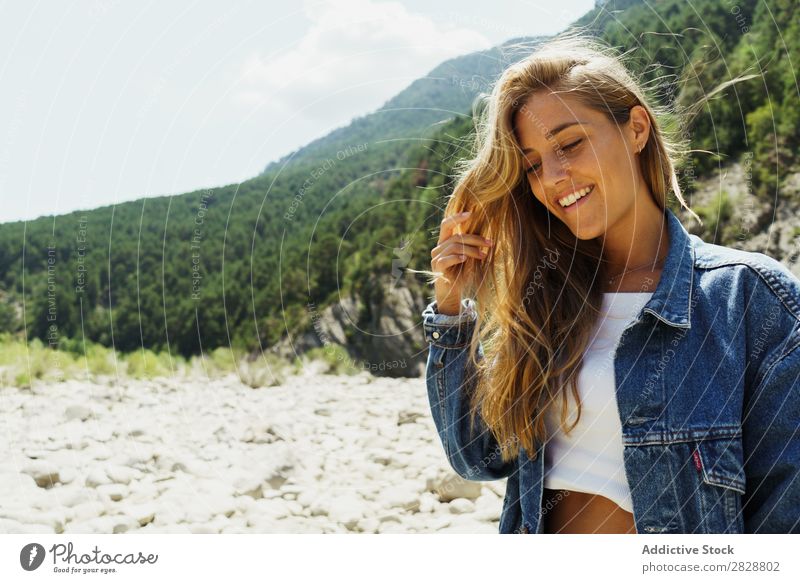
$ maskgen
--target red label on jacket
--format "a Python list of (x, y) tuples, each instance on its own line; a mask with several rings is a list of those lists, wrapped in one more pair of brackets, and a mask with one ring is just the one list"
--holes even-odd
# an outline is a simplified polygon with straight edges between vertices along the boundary
[(699, 453), (697, 449), (696, 448), (693, 452), (693, 456), (694, 464), (697, 470), (700, 471), (702, 470), (702, 466), (700, 457)]

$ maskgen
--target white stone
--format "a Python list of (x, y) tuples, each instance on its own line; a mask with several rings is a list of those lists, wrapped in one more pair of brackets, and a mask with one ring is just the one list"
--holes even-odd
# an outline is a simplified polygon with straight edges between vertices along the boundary
[(89, 501), (85, 502), (79, 503), (70, 508), (67, 509), (67, 515), (70, 522), (85, 522), (101, 515), (101, 513), (105, 511), (105, 505), (99, 501)]
[(481, 495), (482, 488), (480, 482), (465, 480), (455, 473), (449, 472), (432, 479), (428, 479), (426, 485), (426, 489), (437, 494), (441, 502), (448, 502), (457, 498), (465, 498), (473, 500)]
[(26, 474), (32, 477), (37, 485), (42, 488), (50, 488), (59, 482), (59, 473), (57, 467), (52, 463), (46, 460), (31, 460), (21, 467), (21, 473)]
[(85, 421), (93, 416), (92, 410), (88, 407), (81, 405), (70, 405), (65, 411), (64, 415), (65, 419), (69, 420), (73, 420), (78, 419), (81, 421)]
[(129, 490), (124, 484), (113, 483), (113, 484), (98, 485), (95, 490), (100, 494), (107, 497), (111, 500), (116, 502), (121, 500), (128, 494)]
[(141, 475), (140, 471), (125, 466), (117, 465), (110, 465), (105, 468), (105, 472), (109, 479), (114, 482), (120, 484), (130, 484), (131, 481), (136, 479)]
[(454, 514), (464, 514), (473, 512), (475, 509), (475, 505), (472, 501), (465, 498), (457, 498), (453, 500), (448, 504), (450, 512)]
[(356, 526), (358, 531), (372, 534), (377, 533), (381, 523), (375, 518), (370, 517), (359, 520)]
[(328, 516), (335, 522), (342, 525), (349, 530), (354, 529), (359, 521), (364, 517), (366, 506), (364, 500), (353, 494), (338, 494), (332, 499), (333, 503), (329, 506)]
[(100, 485), (106, 484), (110, 484), (111, 482), (103, 468), (95, 468), (90, 470), (85, 479), (85, 485), (88, 487), (96, 487)]

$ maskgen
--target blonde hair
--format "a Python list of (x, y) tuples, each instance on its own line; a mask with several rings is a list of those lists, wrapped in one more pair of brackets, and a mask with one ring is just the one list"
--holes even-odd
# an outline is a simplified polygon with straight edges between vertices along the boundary
[[(470, 403), (472, 428), (478, 411), (497, 440), (504, 461), (515, 459), (521, 446), (535, 459), (536, 443), (547, 440), (543, 413), (562, 395), (561, 424), (565, 426), (569, 391), (578, 405), (577, 416), (569, 431), (579, 422), (581, 412), (576, 379), (602, 304), (601, 283), (606, 276), (600, 240), (580, 240), (533, 195), (524, 172), (524, 161), (514, 133), (514, 118), (532, 92), (543, 90), (568, 94), (586, 107), (602, 112), (617, 126), (627, 122), (633, 105), (644, 107), (651, 121), (649, 136), (639, 156), (640, 170), (657, 206), (666, 212), (669, 191), (700, 222), (684, 201), (674, 167), (689, 150), (681, 122), (688, 120), (650, 104), (642, 85), (627, 70), (620, 55), (598, 41), (573, 32), (557, 36), (505, 70), (495, 84), (482, 112), (476, 115), (476, 132), (473, 156), (457, 165), (456, 183), (444, 214), (448, 217), (468, 209), (472, 214), (462, 230), (491, 238), (495, 242), (483, 262), (468, 257), (470, 279), (464, 285), (465, 294), (474, 297), (479, 313), (469, 348), (470, 360), (476, 365), (477, 384)], [(483, 344), (485, 359), (477, 360), (479, 342)]]

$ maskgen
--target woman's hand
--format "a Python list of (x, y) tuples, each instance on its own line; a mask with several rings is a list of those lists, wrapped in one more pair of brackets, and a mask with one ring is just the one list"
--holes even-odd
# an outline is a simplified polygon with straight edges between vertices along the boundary
[(441, 223), (440, 234), (437, 246), (433, 248), (431, 252), (432, 260), (431, 265), (432, 271), (442, 272), (444, 277), (439, 277), (435, 282), (435, 294), (439, 313), (450, 315), (455, 315), (460, 312), (461, 292), (471, 269), (471, 263), (465, 263), (469, 257), (482, 260), (488, 255), (488, 251), (484, 251), (480, 248), (492, 246), (493, 242), (478, 235), (460, 232), (462, 224), (470, 217), (469, 211), (445, 218)]

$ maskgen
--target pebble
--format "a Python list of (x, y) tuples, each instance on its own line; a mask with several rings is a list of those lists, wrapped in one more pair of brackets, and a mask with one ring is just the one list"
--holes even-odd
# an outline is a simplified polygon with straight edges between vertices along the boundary
[(55, 533), (372, 533), (497, 532), (506, 480), (488, 483), (462, 480), (448, 465), (432, 419), (424, 379), (393, 379), (362, 374), (353, 377), (307, 373), (286, 379), (283, 385), (253, 390), (234, 375), (213, 379), (202, 378), (124, 379), (112, 388), (90, 382), (34, 383), (34, 391), (2, 386), (0, 393), (7, 444), (0, 469), (0, 533), (38, 534)]

